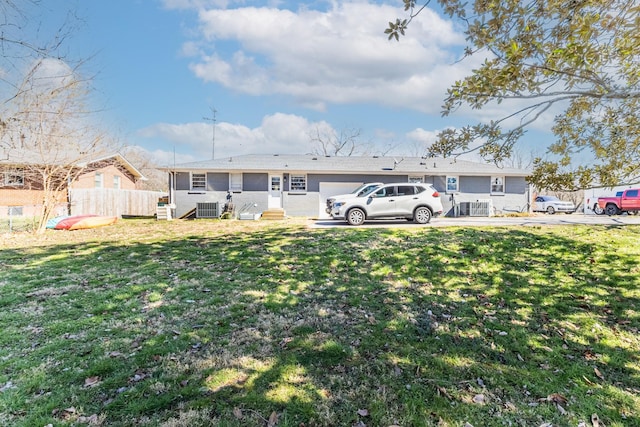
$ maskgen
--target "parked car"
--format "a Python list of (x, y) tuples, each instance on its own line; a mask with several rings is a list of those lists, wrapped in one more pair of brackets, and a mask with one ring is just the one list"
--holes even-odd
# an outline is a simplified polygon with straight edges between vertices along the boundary
[(327, 198), (326, 203), (326, 212), (331, 215), (331, 210), (333, 202), (338, 198), (341, 198), (353, 196), (357, 196), (359, 197), (368, 194), (372, 190), (377, 187), (384, 183), (378, 182), (371, 183), (366, 183), (360, 186), (354, 190), (350, 193), (337, 195)]
[(557, 212), (563, 212), (567, 214), (570, 214), (576, 211), (576, 207), (573, 202), (565, 201), (560, 200), (558, 197), (545, 195), (540, 196), (536, 197), (533, 212), (545, 212), (549, 214), (554, 214)]
[(627, 189), (621, 192), (616, 193), (616, 196), (602, 197), (598, 197), (598, 205), (608, 215), (618, 215), (624, 213), (636, 213), (640, 211), (640, 189), (636, 188), (632, 189)]
[(430, 223), (432, 217), (440, 215), (443, 209), (439, 194), (432, 185), (421, 183), (390, 183), (381, 185), (365, 195), (360, 197), (352, 195), (348, 197), (337, 198), (332, 205), (331, 216), (335, 219), (343, 219), (351, 225), (360, 225), (369, 219), (389, 219), (404, 218), (422, 224)]

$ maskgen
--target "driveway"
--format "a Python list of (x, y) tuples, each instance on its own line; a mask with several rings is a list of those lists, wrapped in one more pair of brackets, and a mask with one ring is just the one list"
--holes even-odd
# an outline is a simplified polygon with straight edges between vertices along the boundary
[[(633, 225), (640, 225), (640, 215), (620, 215), (616, 216), (596, 215), (577, 214), (558, 214), (552, 215), (540, 214), (524, 217), (461, 217), (455, 218), (443, 217), (435, 218), (425, 227), (476, 226), (519, 226), (584, 225), (608, 225), (612, 226)], [(426, 226), (403, 220), (372, 220), (365, 223), (362, 227), (424, 227)], [(329, 219), (320, 219), (311, 221), (311, 227), (316, 228), (345, 227), (352, 227), (343, 221), (336, 221)]]

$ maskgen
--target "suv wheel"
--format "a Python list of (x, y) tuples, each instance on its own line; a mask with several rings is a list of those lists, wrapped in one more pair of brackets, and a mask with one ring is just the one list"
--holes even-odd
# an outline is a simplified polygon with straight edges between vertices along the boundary
[(363, 210), (359, 208), (353, 208), (347, 213), (346, 218), (347, 222), (351, 225), (355, 226), (363, 224), (365, 220), (365, 214)]
[(429, 208), (425, 207), (419, 207), (415, 210), (414, 215), (414, 221), (417, 223), (422, 224), (426, 224), (430, 222), (432, 215), (432, 214)]
[(548, 206), (546, 210), (548, 214), (552, 215), (555, 214), (555, 208), (552, 206)]

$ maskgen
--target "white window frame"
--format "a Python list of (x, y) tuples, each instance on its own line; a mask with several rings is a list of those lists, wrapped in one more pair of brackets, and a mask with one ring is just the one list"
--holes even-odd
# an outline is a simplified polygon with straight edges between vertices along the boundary
[(113, 187), (118, 190), (121, 189), (121, 177), (118, 175), (114, 175), (113, 180)]
[(10, 170), (4, 173), (4, 185), (9, 186), (24, 186), (24, 170), (20, 169), (16, 169), (14, 170)]
[(94, 187), (97, 188), (103, 188), (104, 186), (104, 174), (100, 172), (95, 172), (94, 179)]
[(505, 176), (491, 176), (490, 190), (490, 194), (504, 194), (505, 192)]
[(230, 173), (229, 176), (229, 187), (230, 191), (242, 191), (243, 189), (243, 174), (241, 173)]
[(297, 173), (295, 174), (289, 174), (289, 188), (291, 192), (307, 192), (307, 174), (301, 174)]
[(206, 190), (206, 173), (191, 173), (191, 181), (190, 179), (191, 186), (191, 190), (202, 191), (202, 190)]

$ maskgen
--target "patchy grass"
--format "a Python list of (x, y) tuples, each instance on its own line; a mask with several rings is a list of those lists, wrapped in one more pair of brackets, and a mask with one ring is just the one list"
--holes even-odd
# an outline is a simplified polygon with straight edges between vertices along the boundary
[(1, 238), (0, 267), (0, 426), (92, 425), (147, 426), (365, 426), (491, 426), (590, 425), (594, 413), (607, 427), (640, 425), (640, 266), (640, 227), (429, 228), (393, 229), (366, 228), (308, 229), (303, 221), (155, 221), (136, 220), (94, 230), (52, 231), (43, 236), (12, 234)]

